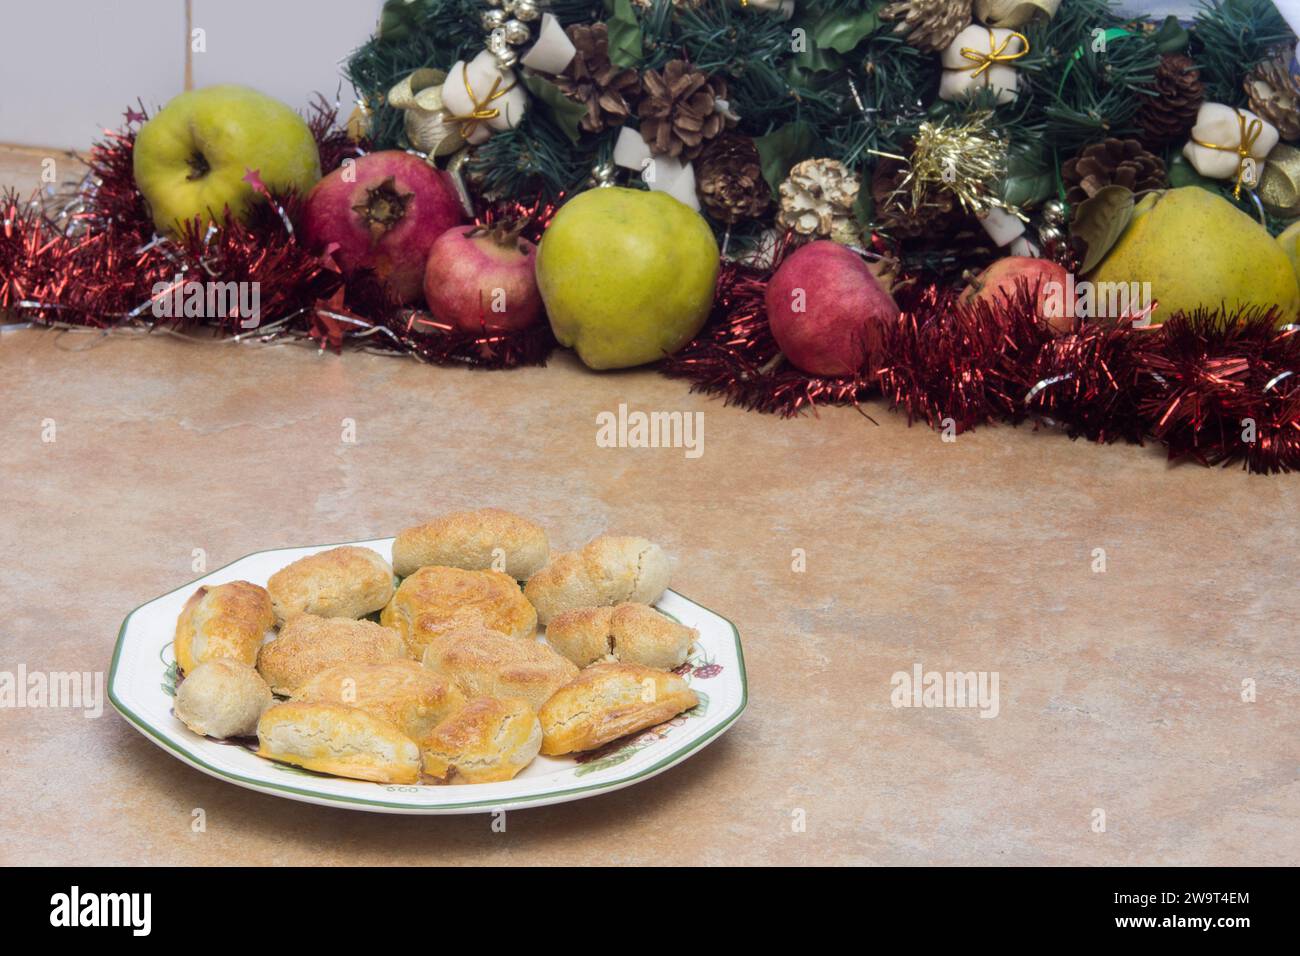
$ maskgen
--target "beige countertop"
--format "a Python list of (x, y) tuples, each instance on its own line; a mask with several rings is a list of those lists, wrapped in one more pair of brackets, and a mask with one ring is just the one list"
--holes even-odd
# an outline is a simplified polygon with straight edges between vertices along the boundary
[[(120, 620), (135, 606), (192, 579), (192, 550), (204, 548), (210, 569), (262, 548), (380, 537), (443, 510), (495, 503), (540, 519), (563, 548), (611, 527), (657, 539), (676, 559), (674, 588), (734, 620), (742, 634), (750, 679), (750, 709), (726, 735), (679, 767), (616, 794), (509, 814), (506, 833), (492, 832), (489, 817), (396, 817), (293, 803), (211, 779), (158, 749), (110, 709), (96, 720), (71, 710), (1, 710), (0, 862), (109, 864), (1134, 863), (1293, 864), (1300, 862), (1297, 520), (1300, 478), (1167, 465), (1158, 448), (1097, 447), (1030, 428), (987, 428), (949, 442), (877, 404), (868, 408), (878, 425), (849, 408), (789, 421), (726, 407), (651, 372), (591, 375), (562, 354), (547, 368), (502, 373), (432, 368), (394, 357), (137, 337), (13, 330), (0, 334), (0, 430), (5, 462), (0, 508), (6, 570), (0, 590), (0, 670), (107, 670)], [(913, 669), (997, 672), (1001, 698), (993, 720), (972, 709), (901, 709), (891, 706), (891, 675)], [(635, 410), (704, 412), (704, 450), (597, 448), (595, 416), (623, 403)], [(206, 811), (207, 832), (190, 831), (195, 808)], [(356, 443), (342, 442), (343, 419), (355, 421)], [(794, 549), (806, 551), (807, 571), (792, 571)]]

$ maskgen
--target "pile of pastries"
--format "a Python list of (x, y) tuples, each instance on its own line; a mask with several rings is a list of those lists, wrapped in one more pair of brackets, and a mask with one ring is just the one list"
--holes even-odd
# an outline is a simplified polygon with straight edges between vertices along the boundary
[(218, 739), (256, 736), (262, 757), (329, 774), (384, 783), (486, 783), (511, 779), (537, 756), (584, 752), (667, 720), (697, 705), (697, 696), (673, 669), (684, 663), (698, 634), (650, 607), (668, 586), (669, 562), (661, 547), (641, 537), (600, 536), (578, 551), (551, 553), (545, 532), (538, 524), (504, 510), (453, 513), (399, 533), (392, 547), (392, 565), (372, 549), (345, 545), (302, 558), (273, 573), (265, 588), (242, 580), (200, 588), (188, 599), (177, 621), (173, 648), (182, 679), (175, 696), (174, 713), (194, 732)]

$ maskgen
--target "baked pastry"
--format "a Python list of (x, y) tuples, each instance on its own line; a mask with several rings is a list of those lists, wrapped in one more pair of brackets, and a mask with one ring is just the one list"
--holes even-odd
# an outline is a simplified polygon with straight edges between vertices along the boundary
[(331, 667), (318, 673), (300, 685), (292, 695), (294, 700), (341, 704), (355, 707), (393, 724), (414, 740), (423, 740), (437, 723), (465, 705), (466, 698), (450, 680), (426, 668), (414, 660), (402, 659), (373, 664), (347, 664)]
[(698, 631), (680, 624), (645, 604), (625, 603), (610, 607), (581, 608), (559, 614), (552, 619), (546, 630), (546, 639), (558, 652), (581, 668), (606, 658), (666, 670), (679, 666), (686, 660), (690, 647), (698, 637)]
[(418, 782), (420, 774), (420, 751), (418, 745), (393, 725), (357, 708), (335, 704), (292, 701), (274, 705), (265, 711), (258, 723), (259, 756), (324, 773), (357, 779), (396, 784), (412, 784)]
[(282, 624), (295, 614), (306, 613), (327, 617), (360, 618), (384, 607), (392, 597), (394, 589), (391, 565), (380, 555), (371, 549), (353, 546), (342, 546), (307, 556), (284, 567), (270, 577), (267, 587), (272, 601), (277, 622)]
[(440, 723), (421, 745), (425, 774), (452, 783), (476, 784), (510, 780), (537, 756), (542, 740), (541, 726), (534, 710), (525, 699), (478, 697)]
[(229, 658), (219, 658), (199, 663), (178, 686), (173, 705), (174, 714), (191, 730), (198, 734), (215, 738), (250, 736), (256, 733), (258, 720), (262, 713), (273, 701), (271, 690), (256, 670), (244, 662)]
[(270, 595), (261, 587), (245, 581), (235, 581), (219, 585), (199, 587), (187, 601), (177, 620), (174, 638), (174, 651), (177, 663), (182, 673), (188, 674), (204, 661), (219, 658), (233, 658), (251, 666), (255, 662), (259, 647), (275, 624)]
[(327, 618), (301, 613), (283, 626), (277, 638), (262, 646), (257, 659), (257, 669), (276, 694), (291, 695), (299, 686), (322, 671), (338, 665), (373, 664), (407, 657), (404, 643), (397, 632), (369, 621), (357, 621), (346, 618)]
[(423, 660), (425, 666), (453, 681), (466, 697), (520, 697), (537, 710), (553, 693), (578, 675), (578, 668), (545, 644), (531, 639), (520, 640), (478, 626), (441, 636), (427, 647)]
[(398, 631), (406, 641), (411, 657), (418, 658), (429, 643), (439, 636), (467, 627), (482, 626), (516, 638), (532, 639), (536, 630), (537, 614), (514, 579), (505, 573), (489, 570), (468, 570), (438, 566), (422, 567), (403, 581), (381, 615), (381, 623)]
[(516, 580), (525, 580), (545, 565), (550, 551), (546, 535), (539, 525), (518, 515), (496, 508), (448, 514), (422, 525), (405, 529), (398, 534), (393, 545), (393, 568), (403, 578), (424, 566), (442, 566), (473, 570), (499, 569)]
[(543, 732), (542, 755), (558, 755), (593, 749), (618, 738), (663, 722), (697, 705), (699, 699), (682, 678), (674, 674), (634, 664), (602, 663), (589, 666), (575, 679), (557, 691), (540, 709), (539, 716)]
[(623, 602), (654, 603), (667, 587), (670, 572), (667, 556), (660, 547), (642, 537), (602, 536), (593, 540), (580, 550), (556, 554), (545, 567), (528, 580), (524, 595), (536, 607), (539, 621), (546, 625), (558, 613), (583, 607), (615, 605)]

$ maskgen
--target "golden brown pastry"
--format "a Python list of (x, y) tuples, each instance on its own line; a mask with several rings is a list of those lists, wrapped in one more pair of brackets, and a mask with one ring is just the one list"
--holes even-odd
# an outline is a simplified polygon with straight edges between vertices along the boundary
[(440, 637), (426, 648), (423, 660), (425, 666), (453, 681), (467, 698), (482, 696), (523, 698), (537, 710), (555, 691), (578, 675), (578, 668), (546, 645), (531, 639), (512, 638), (480, 627), (467, 629)]
[(257, 657), (257, 669), (276, 694), (291, 694), (302, 684), (322, 671), (338, 665), (354, 665), (378, 663), (406, 657), (405, 644), (396, 631), (371, 622), (302, 614), (286, 623), (275, 640), (263, 645)]
[(307, 556), (284, 567), (271, 576), (267, 586), (278, 622), (282, 624), (295, 614), (306, 613), (326, 617), (360, 618), (384, 607), (393, 595), (393, 575), (391, 567), (383, 557), (371, 549), (353, 546), (342, 546)]
[(589, 666), (574, 680), (556, 692), (540, 709), (539, 716), (543, 732), (542, 755), (558, 755), (593, 749), (618, 738), (663, 722), (697, 705), (698, 699), (682, 677), (635, 664), (602, 663)]
[(412, 660), (402, 659), (373, 664), (346, 664), (327, 668), (300, 685), (292, 696), (295, 700), (352, 706), (392, 723), (408, 736), (417, 741), (424, 739), (437, 723), (465, 705), (466, 698), (451, 681)]
[(177, 621), (174, 638), (174, 653), (181, 672), (187, 674), (203, 661), (219, 658), (233, 658), (251, 666), (255, 661), (259, 648), (275, 624), (270, 595), (263, 588), (245, 581), (235, 581), (220, 585), (199, 587), (187, 601)]
[(393, 545), (393, 566), (398, 576), (405, 577), (424, 566), (442, 566), (473, 570), (499, 569), (516, 580), (526, 580), (546, 563), (549, 551), (546, 534), (539, 525), (514, 513), (494, 508), (448, 514), (422, 525), (405, 529), (398, 534)]
[(698, 631), (678, 623), (645, 604), (625, 603), (610, 607), (583, 608), (565, 612), (554, 617), (546, 629), (546, 639), (557, 651), (581, 668), (606, 658), (665, 670), (674, 669), (686, 660), (690, 647), (698, 637)]
[(525, 593), (537, 610), (539, 620), (545, 625), (559, 613), (584, 607), (615, 605), (623, 602), (654, 603), (667, 587), (670, 569), (666, 554), (655, 544), (643, 538), (620, 536), (602, 536), (593, 540), (580, 550), (555, 554), (547, 565), (527, 581)]
[(383, 783), (410, 784), (418, 782), (420, 774), (420, 751), (418, 745), (393, 725), (359, 709), (335, 704), (293, 701), (274, 705), (265, 711), (258, 723), (259, 756), (328, 774)]
[(403, 580), (392, 599), (381, 614), (381, 623), (398, 631), (404, 637), (412, 658), (419, 658), (428, 644), (441, 635), (468, 627), (481, 626), (521, 639), (532, 639), (536, 630), (536, 613), (513, 578), (501, 572), (486, 570), (473, 571), (437, 566), (423, 567)]
[(273, 701), (271, 690), (256, 670), (241, 661), (229, 658), (219, 658), (199, 663), (177, 688), (173, 706), (176, 716), (191, 730), (198, 734), (220, 739), (255, 735), (259, 716)]
[(542, 731), (535, 711), (525, 699), (480, 697), (471, 701), (463, 708), (439, 724), (422, 744), (423, 772), (444, 782), (460, 784), (486, 783), (510, 780), (537, 756), (542, 741)]

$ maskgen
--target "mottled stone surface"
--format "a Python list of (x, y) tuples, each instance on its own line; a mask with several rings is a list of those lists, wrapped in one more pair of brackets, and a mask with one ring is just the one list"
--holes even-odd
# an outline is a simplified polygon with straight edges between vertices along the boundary
[[(593, 375), (561, 355), (548, 368), (499, 373), (438, 369), (391, 357), (186, 341), (18, 330), (0, 334), (3, 584), (0, 588), (0, 669), (107, 669), (120, 619), (135, 606), (192, 578), (191, 549), (205, 548), (210, 568), (263, 548), (384, 536), (441, 510), (495, 503), (541, 519), (562, 548), (612, 527), (657, 539), (676, 559), (675, 588), (737, 622), (749, 665), (751, 707), (730, 733), (679, 767), (618, 794), (510, 814), (506, 834), (492, 833), (488, 817), (398, 817), (311, 806), (250, 792), (200, 774), (157, 748), (110, 710), (96, 721), (68, 711), (1, 710), (0, 862), (125, 864), (548, 863), (1300, 863), (1296, 557), (1300, 478), (1168, 466), (1157, 449), (1088, 446), (1047, 431), (990, 427), (949, 443), (878, 405), (868, 407), (877, 424), (848, 408), (790, 422), (725, 407), (649, 371)], [(680, 449), (598, 449), (595, 418), (623, 401), (634, 409), (703, 411), (705, 454), (691, 461)], [(998, 672), (1000, 713), (891, 707), (891, 675), (920, 663), (927, 669)], [(207, 833), (190, 832), (192, 809), (207, 811)], [(342, 419), (356, 420), (356, 444), (341, 442)], [(55, 420), (58, 441), (41, 442), (42, 420)], [(806, 549), (807, 572), (791, 571), (794, 548)], [(1255, 680), (1258, 700), (1242, 702), (1242, 680)], [(1096, 548), (1105, 549), (1106, 572), (1093, 572)], [(1105, 833), (1092, 832), (1096, 808), (1105, 811)]]

